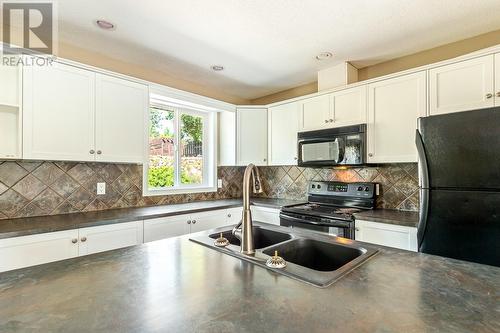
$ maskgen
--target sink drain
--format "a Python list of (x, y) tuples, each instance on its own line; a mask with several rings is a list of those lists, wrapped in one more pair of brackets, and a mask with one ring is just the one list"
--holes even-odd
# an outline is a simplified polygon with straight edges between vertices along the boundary
[(225, 247), (230, 244), (229, 243), (229, 242), (225, 237), (224, 238), (222, 233), (220, 233), (220, 237), (219, 237), (214, 241), (214, 245), (218, 247)]
[(278, 252), (276, 250), (273, 256), (266, 261), (266, 266), (270, 267), (271, 268), (276, 268), (280, 269), (286, 267), (286, 262), (282, 257), (278, 256)]

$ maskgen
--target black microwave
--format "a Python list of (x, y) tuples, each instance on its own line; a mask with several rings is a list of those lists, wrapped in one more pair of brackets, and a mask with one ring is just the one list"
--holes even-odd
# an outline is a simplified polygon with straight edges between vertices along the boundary
[(302, 132), (298, 133), (298, 165), (306, 167), (352, 166), (362, 165), (366, 163), (366, 124), (355, 125), (314, 131)]

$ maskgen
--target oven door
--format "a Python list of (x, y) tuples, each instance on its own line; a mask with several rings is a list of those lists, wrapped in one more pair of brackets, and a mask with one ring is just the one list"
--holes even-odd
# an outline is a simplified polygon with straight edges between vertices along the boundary
[(322, 233), (326, 233), (332, 235), (345, 238), (353, 239), (353, 233), (351, 228), (339, 225), (335, 226), (334, 220), (328, 223), (324, 222), (320, 222), (319, 219), (312, 217), (306, 217), (298, 215), (287, 213), (280, 213), (280, 225), (283, 226), (292, 228), (303, 229)]

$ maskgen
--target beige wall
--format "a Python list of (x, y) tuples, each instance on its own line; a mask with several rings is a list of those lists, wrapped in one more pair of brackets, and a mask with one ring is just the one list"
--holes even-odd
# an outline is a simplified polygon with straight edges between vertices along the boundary
[(500, 44), (500, 30), (491, 32), (463, 40), (441, 46), (423, 51), (410, 55), (398, 58), (371, 66), (359, 69), (358, 74), (359, 80), (365, 80), (408, 69), (449, 59), (485, 48)]
[(259, 105), (263, 105), (281, 101), (284, 100), (309, 94), (314, 93), (318, 91), (317, 82), (313, 82), (308, 84), (307, 84), (286, 90), (276, 93), (261, 97), (250, 101), (251, 104)]

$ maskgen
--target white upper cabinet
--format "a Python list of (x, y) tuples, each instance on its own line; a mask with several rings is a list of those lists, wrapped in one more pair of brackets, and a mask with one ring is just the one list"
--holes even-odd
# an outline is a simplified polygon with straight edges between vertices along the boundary
[(300, 106), (301, 130), (304, 131), (322, 129), (322, 128), (329, 127), (333, 120), (331, 112), (331, 101), (330, 94), (322, 95), (305, 99), (299, 102)]
[(429, 70), (430, 94), (430, 115), (442, 114), (476, 109), (490, 107), (494, 106), (494, 55), (489, 55), (481, 57), (451, 64)]
[(144, 135), (144, 131), (146, 127), (145, 120), (145, 112), (148, 108), (149, 100), (148, 87), (145, 85), (118, 78), (100, 74), (96, 74), (96, 143), (95, 147), (96, 153), (96, 161), (118, 162), (141, 163), (143, 159)]
[(54, 62), (52, 66), (32, 66), (24, 68), (23, 93), (23, 116), (24, 120), (23, 133), (23, 155), (25, 159), (70, 160), (81, 161), (93, 161), (95, 148), (94, 141), (95, 78), (95, 73), (90, 71)]
[(495, 98), (495, 104), (496, 106), (500, 106), (500, 53), (496, 53), (498, 54), (495, 54)]
[(27, 159), (123, 162), (142, 163), (144, 142), (145, 116), (148, 105), (148, 86), (60, 63), (55, 63), (51, 66), (33, 66), (24, 68), (23, 93), (23, 120), (24, 124), (23, 139), (23, 156)]
[(298, 101), (269, 108), (268, 113), (269, 140), (268, 145), (269, 165), (297, 165), (297, 135), (299, 127), (299, 121), (300, 107)]
[(236, 112), (224, 111), (218, 113), (218, 166), (232, 166), (236, 165)]
[(333, 127), (353, 125), (366, 123), (367, 115), (367, 89), (366, 84), (362, 86), (348, 89), (336, 92), (332, 94), (332, 99), (333, 123)]
[(0, 159), (20, 159), (22, 156), (22, 106), (21, 100), (22, 90), (21, 84), (22, 80), (22, 66), (11, 66), (0, 64)]
[(17, 107), (20, 103), (20, 99), (21, 91), (20, 86), (22, 74), (21, 75), (22, 66), (12, 66), (0, 64), (0, 105), (12, 106)]
[(260, 166), (267, 165), (267, 148), (268, 140), (267, 136), (268, 132), (267, 125), (267, 108), (237, 108), (237, 165), (247, 165), (251, 163)]
[(369, 85), (368, 126), (368, 163), (417, 162), (415, 143), (415, 134), (418, 117), (426, 116), (426, 72), (419, 72), (377, 82)]

